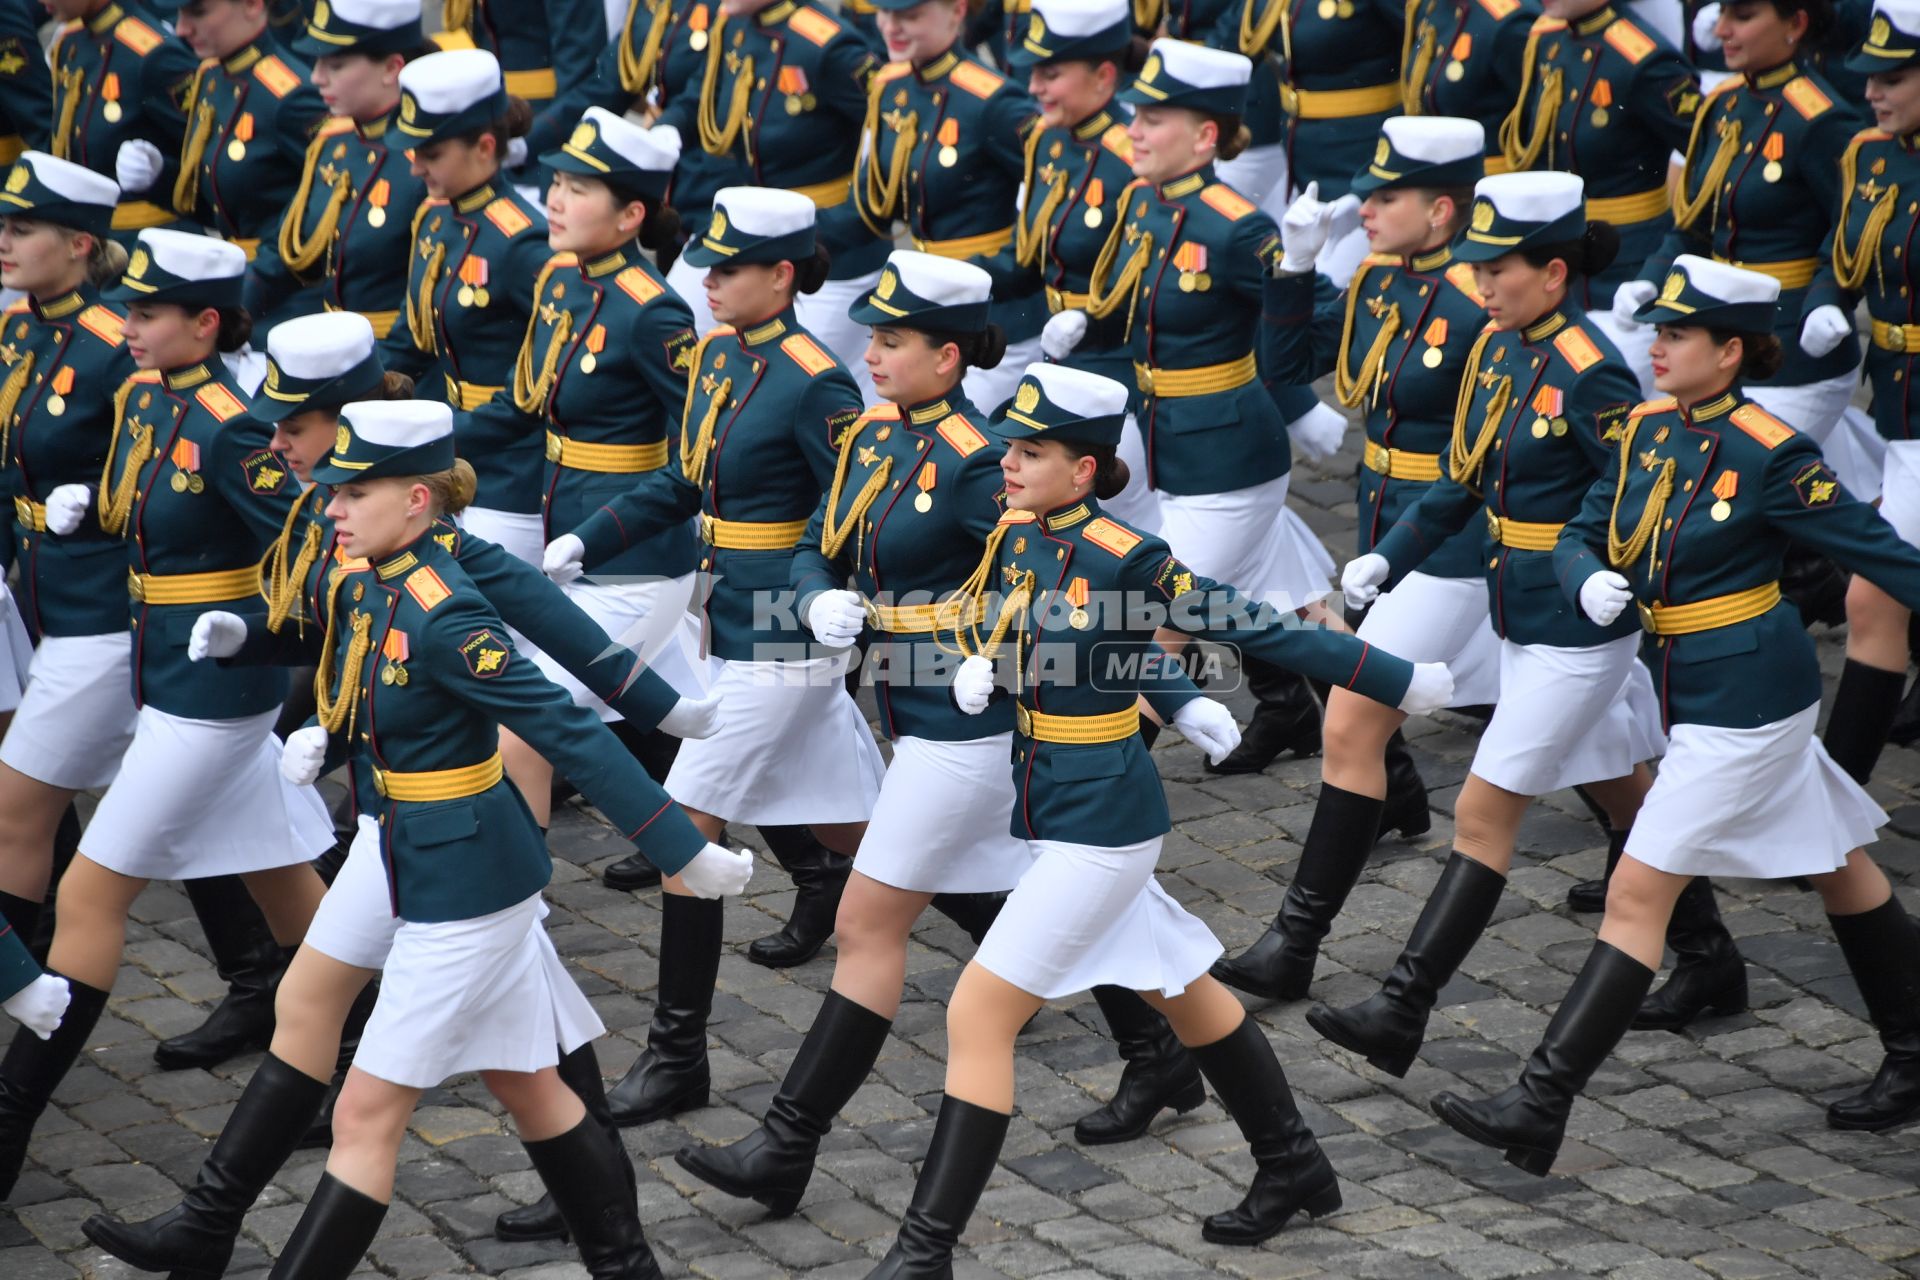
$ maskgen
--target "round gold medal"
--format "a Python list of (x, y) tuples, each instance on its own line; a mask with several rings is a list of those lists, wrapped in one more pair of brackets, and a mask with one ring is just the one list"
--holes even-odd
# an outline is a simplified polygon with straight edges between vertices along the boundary
[(1084, 217), (1085, 225), (1089, 228), (1097, 229), (1103, 224), (1103, 212), (1098, 206), (1087, 208)]
[(378, 228), (384, 226), (387, 220), (386, 208), (379, 206), (374, 206), (368, 211), (366, 220), (371, 227)]
[(1608, 124), (1609, 114), (1606, 108), (1600, 107), (1593, 110), (1591, 114), (1591, 123), (1596, 128), (1603, 128)]
[(227, 147), (226, 152), (229, 159), (234, 162), (243, 161), (246, 155), (246, 143), (237, 138), (230, 141)]
[(473, 305), (484, 308), (490, 304), (490, 292), (484, 285), (473, 289)]
[(110, 123), (121, 121), (123, 114), (123, 109), (118, 101), (109, 101), (102, 107), (102, 115)]
[(1543, 417), (1537, 417), (1532, 423), (1530, 428), (1532, 436), (1537, 439), (1544, 438), (1549, 434), (1550, 427), (1548, 421)]
[(708, 45), (708, 33), (704, 30), (696, 30), (689, 36), (689, 45), (695, 52), (704, 51)]
[(67, 405), (63, 396), (58, 393), (52, 393), (46, 398), (45, 405), (50, 415), (61, 416), (66, 412)]
[(1769, 160), (1763, 168), (1763, 179), (1770, 183), (1778, 183), (1784, 175), (1783, 165), (1779, 161)]
[(1444, 72), (1445, 78), (1452, 82), (1459, 82), (1464, 78), (1465, 72), (1464, 64), (1456, 59), (1446, 65)]
[(1731, 504), (1724, 500), (1717, 500), (1710, 509), (1710, 517), (1717, 522), (1723, 522), (1731, 516)]
[(1440, 347), (1429, 346), (1422, 356), (1422, 362), (1425, 367), (1432, 369), (1440, 367), (1443, 362), (1444, 354)]
[(1085, 609), (1076, 607), (1069, 615), (1069, 623), (1075, 630), (1088, 630), (1092, 624), (1090, 616)]
[(938, 153), (938, 162), (943, 167), (952, 167), (957, 164), (958, 156), (957, 148), (952, 145), (942, 145)]
[(577, 364), (582, 373), (591, 374), (597, 367), (597, 358), (594, 353), (589, 352), (582, 356)]
[(932, 509), (933, 501), (931, 493), (922, 490), (916, 497), (914, 501), (914, 507), (916, 511), (923, 514), (928, 512)]
[(464, 307), (470, 307), (474, 304), (475, 291), (470, 285), (462, 285), (456, 295), (457, 302)]
[(186, 474), (181, 472), (175, 472), (170, 480), (170, 486), (175, 493), (185, 493), (188, 489), (188, 478)]

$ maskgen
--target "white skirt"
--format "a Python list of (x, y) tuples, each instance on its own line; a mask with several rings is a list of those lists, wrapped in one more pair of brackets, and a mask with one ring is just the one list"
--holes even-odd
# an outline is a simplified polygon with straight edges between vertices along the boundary
[(870, 335), (869, 327), (850, 320), (848, 311), (873, 289), (882, 272), (876, 271), (844, 280), (828, 280), (815, 294), (798, 296), (794, 299), (797, 318), (803, 327), (845, 365), (859, 388), (863, 404), (876, 404), (879, 398), (864, 359)]
[(377, 1078), (407, 1087), (429, 1088), (457, 1074), (489, 1070), (531, 1072), (556, 1065), (560, 1055), (604, 1034), (604, 1025), (559, 958), (541, 923), (549, 911), (538, 893), (506, 909), (474, 919), (430, 924), (403, 921), (397, 929), (377, 1000), (353, 1064)]
[(1016, 798), (1011, 769), (1011, 732), (971, 741), (938, 741), (909, 736), (894, 741), (894, 752), (853, 867), (864, 876), (904, 891), (933, 893), (984, 893), (1010, 891), (1033, 864), (1033, 846), (1009, 834), (1009, 821)]
[(543, 517), (536, 513), (519, 513), (481, 507), (467, 507), (456, 519), (461, 528), (501, 547), (517, 558), (537, 567), (542, 563), (545, 545)]
[(1203, 495), (1160, 494), (1161, 535), (1179, 558), (1198, 574), (1235, 587), (1249, 597), (1288, 611), (1303, 607), (1328, 596), (1335, 563), (1302, 520), (1285, 505), (1291, 473), (1258, 485), (1226, 493)]
[(334, 843), (333, 827), (320, 794), (311, 786), (296, 787), (279, 773), (281, 744), (272, 734), (278, 710), (234, 720), (196, 720), (171, 715), (148, 705), (139, 710), (133, 739), (122, 759), (121, 774), (105, 794), (82, 838), (80, 852), (108, 869), (133, 878), (180, 880), (267, 870), (309, 861)]
[(1033, 337), (1009, 343), (1002, 360), (992, 370), (972, 368), (964, 376), (962, 385), (965, 395), (984, 416), (991, 416), (997, 407), (1012, 398), (1028, 365), (1046, 359), (1037, 334)]
[[(596, 621), (616, 643), (637, 653), (650, 668), (684, 697), (702, 698), (711, 682), (711, 664), (700, 656), (700, 621), (690, 610), (697, 578), (691, 573), (677, 577), (605, 584), (583, 578), (562, 587), (569, 598)], [(567, 691), (577, 704), (594, 709), (604, 722), (621, 718), (560, 664), (538, 650), (532, 657), (549, 679)]]
[(381, 851), (381, 828), (373, 815), (359, 815), (356, 832), (347, 857), (322, 900), (302, 942), (307, 946), (346, 965), (378, 971), (385, 966), (401, 921), (392, 914), (389, 886)]
[(1207, 926), (1163, 892), (1153, 874), (1163, 839), (1159, 837), (1122, 847), (1102, 847), (1050, 841), (1031, 842), (1035, 861), (1012, 892), (975, 955), (982, 967), (1023, 990), (1046, 999), (1056, 999), (1105, 984), (1177, 997), (1225, 952)]
[(1920, 441), (1890, 441), (1886, 443), (1883, 465), (1883, 479), (1880, 489), (1880, 513), (1909, 544), (1920, 545)]
[[(1650, 349), (1657, 332), (1657, 326), (1630, 322), (1624, 324), (1615, 319), (1608, 299), (1608, 305), (1586, 313), (1586, 317), (1612, 340), (1639, 383), (1643, 399), (1654, 399), (1659, 393), (1654, 385)], [(1651, 0), (1640, 0), (1642, 10)]]
[(1823, 456), (1850, 492), (1869, 500), (1878, 492), (1885, 443), (1865, 412), (1851, 409), (1851, 398), (1860, 378), (1856, 369), (1826, 380), (1799, 386), (1756, 385), (1745, 388), (1749, 397), (1767, 411), (1794, 428), (1812, 437), (1820, 446)]
[(1595, 646), (1573, 648), (1501, 642), (1500, 693), (1493, 717), (1482, 734), (1470, 771), (1487, 782), (1520, 795), (1537, 796), (1572, 786), (1627, 776), (1638, 763), (1658, 757), (1666, 747), (1649, 673), (1636, 657), (1640, 637), (1636, 633)]
[(1282, 219), (1290, 201), (1287, 147), (1282, 143), (1250, 147), (1231, 160), (1221, 161), (1216, 164), (1216, 178), (1269, 214), (1278, 222)]
[(703, 282), (707, 269), (694, 266), (682, 254), (665, 275), (666, 283), (685, 303), (691, 311), (696, 335), (703, 336), (718, 324), (708, 305)]
[(0, 749), (0, 760), (22, 774), (54, 787), (77, 791), (104, 787), (113, 780), (134, 734), (137, 712), (131, 692), (131, 633), (117, 632), (94, 636), (44, 638), (32, 659), (27, 687)]
[(1158, 493), (1147, 485), (1147, 465), (1143, 438), (1135, 416), (1129, 412), (1124, 422), (1116, 456), (1128, 466), (1129, 481), (1121, 493), (1109, 499), (1102, 499), (1101, 504), (1107, 513), (1141, 532), (1158, 534), (1161, 524)]
[(1389, 653), (1413, 663), (1446, 662), (1454, 677), (1454, 695), (1448, 706), (1488, 705), (1499, 700), (1501, 643), (1492, 630), (1486, 586), (1482, 580), (1437, 577), (1416, 571), (1408, 573), (1392, 590), (1379, 595), (1358, 628), (1359, 637)]
[(860, 822), (872, 815), (885, 766), (871, 732), (843, 682), (850, 654), (789, 662), (720, 662), (713, 688), (721, 700), (722, 727), (712, 737), (683, 741), (664, 785), (676, 802), (731, 822), (778, 825)]
[[(34, 655), (34, 647), (14, 601), (0, 601), (4, 615), (0, 617), (0, 713), (11, 712), (19, 706), (28, 681), (29, 671)], [(4, 581), (0, 579), (0, 589), (4, 589)]]
[(1672, 874), (1775, 879), (1832, 872), (1842, 867), (1851, 851), (1874, 841), (1888, 816), (1829, 756), (1815, 733), (1817, 703), (1792, 716), (1750, 730), (1678, 723), (1656, 781), (1639, 810), (1627, 849), (1635, 859)]

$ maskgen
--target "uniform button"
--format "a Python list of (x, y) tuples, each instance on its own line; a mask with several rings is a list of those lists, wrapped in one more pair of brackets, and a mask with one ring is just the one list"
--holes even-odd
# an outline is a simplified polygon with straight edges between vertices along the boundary
[(1663, 521), (1663, 529), (1672, 529), (1674, 520), (1670, 517)]
[(1683, 492), (1690, 492), (1693, 487), (1693, 481), (1690, 479), (1683, 483)]
[(1423, 285), (1418, 289), (1419, 296), (1424, 297), (1429, 293), (1429, 286)]
[(1369, 490), (1368, 495), (1369, 501), (1377, 500), (1378, 495), (1378, 490)]
[(1699, 451), (1704, 453), (1708, 451), (1710, 447), (1710, 441), (1702, 441), (1699, 446)]
[(1499, 561), (1497, 557), (1489, 561), (1489, 568), (1497, 569), (1499, 566)]
[(1500, 450), (1503, 446), (1504, 441), (1500, 439), (1496, 439), (1493, 444), (1493, 448), (1496, 450)]
[(701, 570), (709, 570), (711, 566), (711, 557), (703, 558), (701, 562)]

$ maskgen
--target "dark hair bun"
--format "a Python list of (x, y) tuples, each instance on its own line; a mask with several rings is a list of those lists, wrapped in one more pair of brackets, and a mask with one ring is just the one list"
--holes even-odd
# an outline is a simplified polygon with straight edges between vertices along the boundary
[(1581, 274), (1590, 278), (1600, 275), (1612, 264), (1618, 254), (1621, 242), (1619, 232), (1612, 224), (1604, 221), (1590, 222), (1581, 242), (1581, 261), (1575, 265)]
[(794, 262), (794, 289), (797, 294), (808, 295), (816, 293), (828, 279), (831, 266), (831, 257), (825, 246), (816, 246), (814, 254), (811, 258)]
[(1103, 501), (1116, 497), (1125, 490), (1131, 479), (1130, 470), (1126, 462), (1115, 454), (1102, 457), (1095, 476), (1094, 487), (1095, 496)]

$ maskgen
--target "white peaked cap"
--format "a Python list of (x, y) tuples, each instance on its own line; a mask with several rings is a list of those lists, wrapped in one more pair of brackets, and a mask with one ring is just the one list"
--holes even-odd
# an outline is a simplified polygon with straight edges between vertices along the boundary
[(412, 61), (402, 68), (399, 79), (400, 88), (413, 96), (422, 110), (438, 115), (451, 115), (463, 110), (502, 90), (504, 82), (499, 62), (493, 54), (477, 49), (440, 51)]
[(268, 335), (268, 353), (285, 374), (304, 379), (315, 380), (336, 377), (347, 372), (368, 358), (374, 351), (376, 339), (371, 323), (358, 312), (341, 311), (320, 313), (288, 320), (275, 326)]
[(987, 302), (991, 297), (992, 278), (985, 270), (969, 263), (911, 250), (895, 250), (887, 260), (904, 286), (921, 299), (943, 307)]
[(452, 408), (444, 403), (421, 400), (380, 401), (355, 401), (342, 407), (340, 414), (356, 436), (370, 443), (391, 448), (416, 447), (450, 435), (454, 432)]

